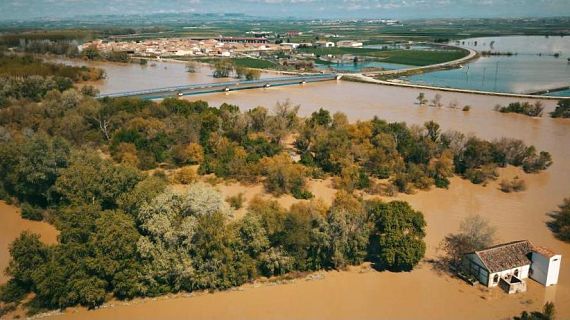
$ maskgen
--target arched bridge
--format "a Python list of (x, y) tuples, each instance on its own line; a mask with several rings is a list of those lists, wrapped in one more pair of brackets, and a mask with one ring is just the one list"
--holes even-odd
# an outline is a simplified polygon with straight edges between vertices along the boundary
[(298, 85), (313, 82), (336, 80), (340, 79), (341, 75), (333, 73), (327, 74), (318, 74), (288, 77), (267, 78), (256, 80), (236, 81), (201, 84), (195, 84), (134, 91), (100, 94), (97, 98), (103, 98), (107, 97), (111, 98), (122, 97), (139, 97), (145, 99), (157, 99), (180, 96), (201, 94), (217, 92), (225, 92), (258, 88), (267, 88), (277, 86)]

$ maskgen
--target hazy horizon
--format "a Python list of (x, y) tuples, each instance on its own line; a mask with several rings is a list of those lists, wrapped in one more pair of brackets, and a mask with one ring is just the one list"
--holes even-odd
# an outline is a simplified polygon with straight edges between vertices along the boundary
[(392, 18), (396, 19), (447, 18), (497, 18), (570, 16), (570, 6), (567, 0), (445, 0), (290, 0), (218, 0), (214, 1), (196, 0), (125, 0), (121, 1), (109, 0), (100, 0), (95, 4), (88, 0), (14, 0), (10, 1), (0, 1), (0, 20), (31, 20), (39, 18), (71, 18), (83, 16), (104, 15), (152, 14), (161, 13), (240, 13), (253, 16), (282, 18), (291, 17), (307, 19), (314, 18)]

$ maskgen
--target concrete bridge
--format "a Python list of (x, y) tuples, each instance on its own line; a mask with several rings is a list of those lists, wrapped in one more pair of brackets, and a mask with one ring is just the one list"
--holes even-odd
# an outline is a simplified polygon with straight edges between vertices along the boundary
[(138, 97), (144, 99), (162, 99), (162, 98), (201, 94), (219, 92), (227, 92), (241, 90), (260, 88), (266, 88), (278, 86), (297, 85), (301, 85), (306, 83), (336, 80), (340, 79), (343, 75), (333, 73), (327, 74), (316, 74), (286, 77), (269, 78), (256, 80), (243, 81), (239, 80), (227, 82), (196, 84), (152, 89), (112, 93), (100, 94), (97, 98), (103, 98), (107, 97), (111, 98), (124, 97)]

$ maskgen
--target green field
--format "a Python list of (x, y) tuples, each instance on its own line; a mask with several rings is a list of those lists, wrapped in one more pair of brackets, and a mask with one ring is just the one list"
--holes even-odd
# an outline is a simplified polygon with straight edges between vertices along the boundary
[(270, 61), (262, 59), (248, 58), (233, 58), (231, 59), (235, 66), (251, 68), (264, 69), (272, 69), (276, 67), (276, 64)]
[(351, 54), (357, 56), (373, 58), (385, 62), (417, 66), (422, 66), (440, 63), (455, 60), (463, 57), (468, 54), (468, 50), (436, 50), (432, 51), (422, 50), (385, 50), (361, 48), (342, 48), (334, 47), (332, 48), (307, 48), (302, 50), (307, 53), (313, 53), (318, 56)]

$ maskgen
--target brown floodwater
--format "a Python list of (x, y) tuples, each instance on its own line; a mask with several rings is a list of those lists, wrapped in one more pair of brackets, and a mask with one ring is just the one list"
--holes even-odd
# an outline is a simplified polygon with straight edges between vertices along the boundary
[(8, 205), (4, 201), (0, 201), (0, 284), (4, 283), (9, 279), (4, 273), (4, 271), (8, 265), (10, 257), (9, 252), (9, 244), (20, 235), (20, 233), (26, 230), (40, 235), (42, 241), (49, 244), (53, 244), (57, 242), (58, 231), (51, 225), (47, 223), (27, 220), (21, 218), (19, 209), (14, 206)]
[[(91, 62), (78, 59), (63, 59), (59, 58), (50, 60), (70, 65), (96, 67), (104, 70), (106, 74), (106, 78), (96, 82), (90, 83), (99, 89), (101, 93), (111, 93), (167, 87), (194, 84), (234, 81), (234, 78), (213, 78), (213, 70), (209, 65), (200, 63), (196, 64), (196, 72), (190, 73), (186, 71), (186, 64), (182, 62), (158, 61), (149, 61), (147, 65), (141, 65), (134, 63)], [(260, 78), (276, 77), (281, 76), (274, 73), (263, 72)]]
[[(528, 187), (525, 192), (506, 194), (498, 190), (496, 181), (486, 186), (474, 185), (459, 178), (453, 178), (449, 190), (437, 189), (399, 196), (424, 213), (427, 223), (427, 259), (437, 257), (437, 245), (446, 234), (457, 230), (462, 219), (471, 214), (476, 213), (488, 218), (495, 227), (500, 241), (527, 239), (563, 254), (563, 261), (558, 286), (545, 288), (529, 279), (528, 293), (507, 296), (498, 289), (487, 290), (480, 287), (472, 287), (458, 280), (436, 273), (427, 261), (411, 272), (403, 273), (377, 272), (361, 272), (358, 268), (340, 272), (326, 272), (324, 279), (312, 281), (298, 280), (291, 284), (246, 288), (242, 291), (232, 291), (188, 297), (178, 297), (162, 299), (142, 299), (127, 303), (111, 302), (115, 306), (89, 311), (79, 308), (71, 309), (56, 318), (67, 319), (105, 319), (109, 318), (166, 319), (193, 318), (204, 319), (417, 319), (501, 319), (510, 318), (524, 310), (539, 310), (546, 301), (554, 301), (561, 319), (570, 318), (570, 266), (566, 259), (570, 259), (570, 245), (554, 238), (545, 224), (548, 220), (547, 213), (556, 209), (564, 197), (570, 197), (570, 120), (535, 118), (511, 114), (503, 114), (493, 111), (494, 104), (515, 101), (509, 98), (453, 93), (441, 93), (446, 104), (452, 100), (473, 106), (469, 112), (445, 108), (416, 107), (414, 100), (420, 90), (340, 81), (306, 85), (196, 96), (188, 98), (194, 100), (203, 99), (216, 106), (226, 101), (246, 108), (261, 106), (272, 107), (276, 102), (290, 99), (292, 103), (301, 105), (300, 114), (307, 115), (321, 107), (333, 112), (342, 111), (352, 120), (367, 119), (376, 116), (389, 121), (404, 121), (410, 124), (422, 124), (430, 119), (438, 122), (444, 130), (451, 129), (489, 139), (504, 137), (518, 138), (552, 154), (554, 163), (548, 170), (539, 174), (528, 175), (515, 168), (501, 169), (503, 177), (522, 176)], [(330, 200), (333, 192), (326, 183), (312, 183), (311, 189), (320, 197)], [(227, 195), (244, 191), (243, 186), (230, 185), (222, 188)], [(547, 111), (552, 110), (554, 103), (545, 101)], [(436, 93), (422, 89), (430, 99)], [(263, 192), (259, 186), (255, 186), (255, 193)]]

